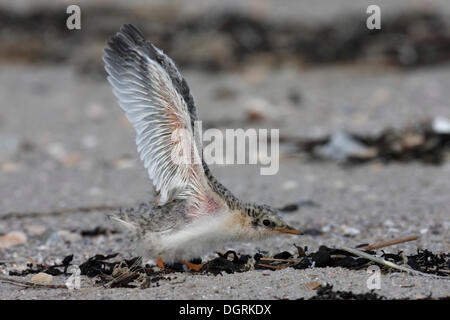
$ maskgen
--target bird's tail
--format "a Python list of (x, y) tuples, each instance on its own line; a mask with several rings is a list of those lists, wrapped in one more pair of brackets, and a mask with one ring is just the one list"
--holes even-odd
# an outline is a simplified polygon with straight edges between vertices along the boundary
[(121, 213), (112, 213), (114, 214), (109, 214), (108, 217), (110, 219), (114, 222), (118, 224), (119, 226), (124, 227), (129, 230), (136, 230), (136, 225), (131, 222), (127, 220), (128, 215), (125, 215)]
[(152, 207), (147, 204), (143, 203), (136, 209), (134, 208), (120, 209), (115, 212), (108, 215), (109, 218), (120, 226), (133, 233), (139, 233), (142, 228), (145, 224), (149, 222), (150, 216), (148, 214)]

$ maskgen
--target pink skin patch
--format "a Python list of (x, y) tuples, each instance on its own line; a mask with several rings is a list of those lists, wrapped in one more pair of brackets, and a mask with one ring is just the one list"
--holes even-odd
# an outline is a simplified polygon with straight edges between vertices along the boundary
[(208, 215), (212, 215), (219, 211), (220, 207), (220, 206), (214, 199), (210, 197), (205, 193), (198, 196), (198, 201), (199, 205), (197, 206), (191, 206), (189, 210), (188, 209), (188, 214), (191, 218), (193, 220), (202, 216)]

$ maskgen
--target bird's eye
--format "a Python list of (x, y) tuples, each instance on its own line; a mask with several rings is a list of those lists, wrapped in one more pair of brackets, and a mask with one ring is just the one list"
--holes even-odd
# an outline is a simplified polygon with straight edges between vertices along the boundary
[(269, 226), (270, 225), (270, 221), (266, 219), (264, 220), (263, 221), (263, 225), (265, 226)]

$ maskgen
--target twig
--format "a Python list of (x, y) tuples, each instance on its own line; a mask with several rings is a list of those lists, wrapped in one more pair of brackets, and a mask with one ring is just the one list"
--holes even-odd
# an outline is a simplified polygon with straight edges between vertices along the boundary
[(107, 283), (103, 286), (108, 287), (109, 287), (126, 279), (134, 276), (138, 274), (135, 270), (141, 265), (142, 261), (142, 257), (140, 257), (129, 267), (126, 266), (121, 268), (121, 264), (118, 265), (116, 270), (118, 270), (119, 274), (115, 277), (113, 272), (112, 280)]
[(44, 284), (42, 283), (34, 283), (22, 280), (15, 279), (6, 277), (0, 276), (0, 281), (4, 281), (9, 282), (13, 284), (20, 285), (27, 287), (42, 288), (61, 289), (68, 289), (67, 286), (63, 285)]
[(411, 241), (419, 239), (418, 238), (418, 236), (407, 236), (409, 237), (399, 238), (395, 239), (378, 243), (370, 245), (365, 246), (357, 249), (362, 250), (368, 251), (385, 247), (397, 244)]
[(440, 272), (448, 274), (450, 274), (450, 270), (445, 270), (440, 269), (436, 270), (436, 272)]
[[(438, 276), (421, 272), (413, 269), (401, 266), (386, 260), (382, 258), (373, 256), (362, 251), (358, 249), (343, 247), (339, 250), (343, 250), (358, 256), (375, 262), (379, 264), (387, 266), (394, 269), (412, 274), (416, 275), (420, 275), (428, 277), (442, 278)], [(445, 277), (443, 278), (448, 279), (449, 278)]]
[(259, 267), (263, 267), (275, 270), (278, 270), (283, 269), (288, 267), (288, 265), (277, 265), (277, 266), (266, 264), (258, 264)]
[(447, 274), (450, 274), (450, 270), (442, 269), (440, 269), (436, 266), (427, 270), (434, 272), (439, 272)]

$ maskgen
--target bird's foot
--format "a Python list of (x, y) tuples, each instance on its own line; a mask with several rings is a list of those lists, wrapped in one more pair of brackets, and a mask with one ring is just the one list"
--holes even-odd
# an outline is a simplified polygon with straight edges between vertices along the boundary
[(157, 265), (160, 269), (164, 271), (165, 269), (164, 263), (162, 259), (160, 258), (158, 258), (157, 261)]
[(204, 265), (205, 264), (196, 264), (189, 262), (183, 261), (181, 261), (179, 262), (185, 265), (189, 268), (189, 271), (193, 271), (198, 272), (201, 270)]

